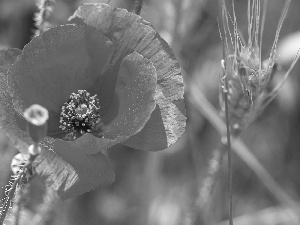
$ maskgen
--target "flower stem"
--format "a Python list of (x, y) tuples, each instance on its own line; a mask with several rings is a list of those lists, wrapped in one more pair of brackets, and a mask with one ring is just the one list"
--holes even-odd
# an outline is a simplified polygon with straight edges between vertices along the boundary
[[(21, 188), (17, 188), (15, 194), (14, 205), (13, 209), (14, 209), (12, 213), (13, 213), (14, 216), (13, 221), (14, 221), (13, 225), (19, 225), (20, 215), (21, 208), (23, 205), (24, 201), (26, 197), (25, 197), (28, 192), (28, 185), (25, 186)], [(21, 181), (20, 184), (21, 186)]]
[(141, 15), (140, 14), (143, 4), (143, 0), (136, 0), (135, 3), (135, 12), (137, 15)]

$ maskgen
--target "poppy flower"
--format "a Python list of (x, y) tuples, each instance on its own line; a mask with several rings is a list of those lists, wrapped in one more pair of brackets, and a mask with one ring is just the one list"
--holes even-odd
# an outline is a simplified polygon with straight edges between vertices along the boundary
[(0, 127), (5, 130), (21, 153), (26, 154), (32, 141), (26, 129), (26, 121), (22, 114), (32, 104), (39, 104), (48, 110), (49, 114), (47, 137), (41, 142), (42, 152), (35, 160), (34, 165), (37, 174), (41, 176), (46, 186), (55, 190), (62, 199), (70, 198), (114, 182), (114, 173), (102, 151), (118, 143), (137, 149), (153, 151), (165, 149), (178, 140), (185, 129), (185, 122), (183, 96), (183, 83), (179, 65), (169, 47), (148, 22), (144, 21), (140, 16), (128, 12), (124, 9), (117, 9), (105, 4), (83, 4), (70, 19), (70, 24), (51, 28), (39, 36), (35, 37), (22, 49), (9, 49), (0, 51)]

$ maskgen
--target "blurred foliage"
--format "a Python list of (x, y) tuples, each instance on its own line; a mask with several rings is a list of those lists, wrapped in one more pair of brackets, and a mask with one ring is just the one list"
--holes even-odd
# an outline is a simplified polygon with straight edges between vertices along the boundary
[[(86, 225), (104, 224), (109, 225), (132, 225), (136, 224), (163, 225), (200, 224), (214, 224), (227, 219), (226, 160), (222, 164), (209, 205), (205, 211), (194, 207), (199, 199), (199, 191), (207, 174), (209, 162), (213, 154), (220, 146), (220, 136), (197, 110), (187, 100), (188, 126), (185, 134), (178, 143), (167, 150), (155, 153), (142, 152), (119, 145), (113, 147), (106, 152), (116, 172), (116, 182), (107, 188), (91, 192), (76, 198), (63, 202), (59, 201), (55, 203), (53, 215), (45, 224)], [(218, 12), (217, 1), (201, 0), (145, 0), (141, 16), (152, 23), (154, 27), (172, 47), (184, 70), (186, 89), (188, 94), (190, 81), (196, 84), (217, 109), (219, 106), (219, 87), (220, 63), (222, 52), (217, 20)], [(300, 150), (300, 99), (299, 95), (300, 75), (299, 61), (287, 82), (277, 97), (265, 111), (261, 117), (243, 133), (242, 138), (267, 170), (294, 199), (299, 199), (300, 191)], [(234, 215), (259, 219), (253, 213), (268, 207), (278, 206), (278, 202), (273, 198), (259, 180), (240, 158), (233, 156), (233, 183)], [(0, 0), (0, 48), (14, 47), (21, 48), (30, 41), (34, 31), (33, 18), (36, 8), (34, 0)], [(276, 28), (283, 4), (281, 0), (269, 1), (263, 40), (262, 56), (266, 58), (273, 42)], [(0, 186), (4, 187), (8, 182), (10, 174), (10, 160), (16, 152), (3, 132), (0, 135)], [(64, 24), (80, 3), (88, 1), (57, 0), (51, 20), (54, 25)], [(37, 211), (45, 191), (43, 185), (35, 178), (30, 187), (30, 201), (26, 202), (23, 216), (29, 218)], [(300, 17), (299, 13), (300, 1), (293, 0), (281, 32), (280, 41), (293, 32), (299, 31)], [(236, 11), (239, 27), (244, 34), (247, 28), (246, 1), (236, 1)], [(111, 0), (109, 4), (134, 11), (134, 0)], [(270, 224), (267, 218), (263, 217), (264, 221), (260, 223), (256, 221), (251, 224)], [(277, 60), (284, 62), (284, 53)], [(283, 70), (288, 69), (288, 64), (283, 64)], [(88, 2), (108, 2), (92, 0)], [(239, 221), (235, 224), (247, 224)], [(275, 222), (280, 225), (280, 218)], [(2, 188), (1, 197), (5, 194)]]

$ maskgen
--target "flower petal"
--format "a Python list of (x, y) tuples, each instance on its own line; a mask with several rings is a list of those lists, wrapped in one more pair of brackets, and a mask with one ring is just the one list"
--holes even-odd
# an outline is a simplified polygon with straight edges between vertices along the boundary
[[(146, 124), (143, 130), (134, 136), (131, 137), (122, 143), (127, 146), (137, 149), (149, 151), (157, 151), (162, 150), (168, 147), (179, 139), (184, 131), (186, 118), (185, 116), (185, 110), (180, 111), (179, 109), (184, 109), (184, 105), (183, 101), (179, 101), (172, 103), (162, 97), (162, 93), (157, 98), (158, 105), (152, 114), (151, 117)], [(156, 94), (160, 94), (158, 89)]]
[(17, 59), (17, 57), (23, 52), (19, 49), (14, 48), (10, 49), (0, 50), (0, 73), (2, 73), (6, 74), (8, 70), (11, 66)]
[(24, 102), (23, 110), (33, 104), (39, 104), (48, 109), (50, 114), (49, 125), (49, 135), (62, 132), (58, 127), (58, 119), (63, 103), (69, 99), (71, 93), (80, 90), (88, 90), (96, 83), (101, 83), (102, 72), (109, 66), (113, 50), (112, 43), (101, 32), (94, 28), (89, 26), (82, 26), (66, 25), (53, 28), (45, 32), (40, 36), (34, 38), (29, 44), (25, 46), (22, 54), (19, 59), (11, 68), (9, 72), (12, 82), (11, 86), (15, 88), (18, 93), (19, 97)]
[[(114, 139), (104, 138), (98, 138), (88, 133), (86, 133), (79, 138), (78, 138), (73, 141), (66, 141), (58, 140), (54, 143), (57, 145), (53, 149), (57, 154), (61, 154), (61, 150), (64, 153), (82, 155), (92, 154), (96, 154), (118, 143), (122, 142), (125, 138), (123, 137), (117, 137)], [(64, 148), (64, 145), (66, 145), (66, 142), (70, 147), (68, 149)]]
[(165, 134), (165, 130), (163, 122), (160, 111), (159, 106), (157, 105), (150, 118), (147, 122), (142, 131), (131, 137), (123, 142), (121, 143), (129, 147), (142, 150), (155, 151), (164, 149), (166, 148), (164, 147), (168, 145), (168, 141), (167, 138)]
[(121, 64), (116, 87), (116, 93), (112, 107), (114, 110), (114, 103), (119, 105), (117, 116), (108, 124), (103, 126), (101, 134), (104, 138), (108, 138), (113, 140), (117, 138), (122, 138), (124, 140), (142, 130), (142, 129), (150, 117), (156, 105), (154, 98), (155, 98), (156, 82), (156, 72), (152, 63), (137, 52), (134, 52), (124, 58)]
[[(97, 28), (112, 40), (117, 53), (113, 59), (116, 64), (125, 56), (135, 51), (142, 55), (152, 63), (156, 69), (157, 75), (157, 82), (158, 86), (157, 91), (156, 98), (159, 108), (155, 110), (147, 124), (141, 132), (142, 133), (130, 138), (133, 145), (128, 142), (128, 146), (146, 150), (155, 150), (154, 146), (160, 147), (157, 150), (166, 148), (175, 142), (182, 134), (185, 128), (185, 117), (172, 102), (183, 99), (183, 81), (179, 65), (174, 56), (171, 50), (167, 44), (151, 26), (148, 22), (144, 21), (140, 16), (130, 13), (124, 9), (117, 9), (105, 4), (83, 4), (70, 19), (71, 22), (79, 24), (85, 24), (93, 26)], [(163, 134), (160, 139), (155, 139), (148, 136), (157, 133)], [(143, 141), (147, 141), (149, 144), (145, 145)], [(162, 142), (158, 145), (157, 140)], [(171, 119), (167, 115), (172, 115)], [(170, 125), (175, 123), (175, 127)]]
[[(114, 181), (114, 173), (105, 156), (101, 152), (94, 155), (87, 155), (69, 154), (72, 150), (72, 146), (67, 142), (56, 139), (53, 143), (48, 142), (48, 147), (44, 147), (41, 155), (37, 157), (34, 163), (34, 167), (43, 180), (47, 188), (50, 188), (56, 191), (61, 198), (64, 199), (75, 197), (89, 191), (109, 185)], [(54, 153), (51, 149), (52, 148), (56, 149), (60, 147), (59, 154)], [(92, 148), (96, 146), (90, 144), (85, 148)]]
[(31, 141), (31, 140), (27, 132), (22, 131), (17, 124), (16, 120), (18, 119), (22, 120), (21, 116), (14, 110), (12, 98), (11, 97), (12, 93), (10, 87), (7, 86), (7, 73), (12, 64), (16, 61), (18, 57), (21, 53), (21, 50), (17, 49), (8, 49), (6, 50), (0, 50), (0, 116), (0, 129), (4, 130), (12, 141), (15, 147), (19, 149), (23, 154), (27, 153), (28, 145)]

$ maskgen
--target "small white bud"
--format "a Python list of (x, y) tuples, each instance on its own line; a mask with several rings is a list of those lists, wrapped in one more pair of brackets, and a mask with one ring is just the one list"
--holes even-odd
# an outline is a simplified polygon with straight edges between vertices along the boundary
[(33, 125), (40, 126), (44, 125), (47, 121), (49, 119), (48, 110), (41, 106), (37, 104), (33, 104), (35, 105), (31, 105), (28, 109), (25, 110), (24, 115), (25, 119), (29, 122), (33, 124)]
[(20, 153), (19, 153), (13, 157), (11, 164), (11, 169), (14, 175), (16, 175), (22, 172), (23, 170), (24, 165), (28, 162), (28, 158), (27, 158), (23, 155)]
[(39, 155), (41, 152), (41, 147), (37, 145), (30, 145), (28, 149), (29, 154), (33, 156)]
[(24, 113), (24, 117), (27, 121), (27, 129), (29, 133), (30, 136), (35, 143), (39, 143), (43, 140), (47, 133), (47, 120), (49, 119), (48, 110), (41, 106), (39, 105), (35, 104), (26, 109)]

